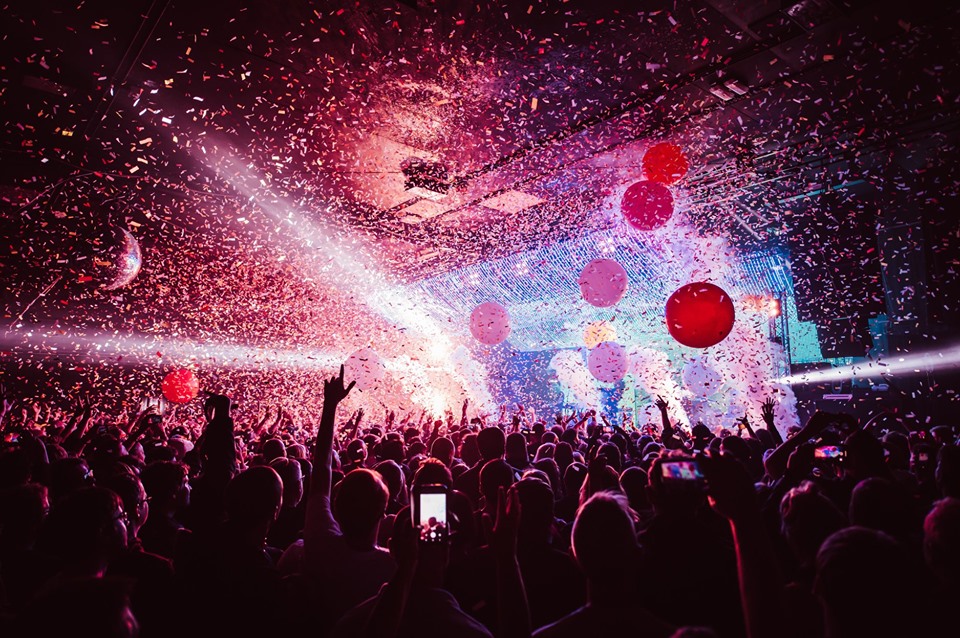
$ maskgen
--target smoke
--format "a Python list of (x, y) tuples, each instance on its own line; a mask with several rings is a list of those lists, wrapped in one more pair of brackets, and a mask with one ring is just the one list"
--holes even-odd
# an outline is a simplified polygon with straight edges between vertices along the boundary
[[(689, 428), (690, 422), (681, 402), (686, 394), (677, 382), (669, 359), (666, 353), (649, 348), (637, 347), (630, 350), (628, 354), (628, 370), (635, 380), (636, 387), (643, 390), (654, 399), (658, 396), (662, 397), (668, 404), (668, 414), (673, 424), (685, 428)], [(655, 424), (659, 425), (659, 417), (653, 420), (650, 411), (645, 411), (646, 418), (651, 418)], [(644, 424), (638, 420), (637, 425)]]
[(559, 382), (564, 391), (565, 397), (572, 395), (572, 402), (583, 408), (599, 409), (601, 405), (601, 398), (598, 383), (590, 373), (579, 350), (563, 350), (556, 353), (550, 361), (549, 368), (555, 371)]

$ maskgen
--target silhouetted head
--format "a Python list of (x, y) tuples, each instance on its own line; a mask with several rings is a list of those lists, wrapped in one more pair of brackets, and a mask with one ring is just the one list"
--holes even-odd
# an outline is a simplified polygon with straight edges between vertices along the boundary
[(516, 483), (516, 488), (520, 499), (521, 509), (518, 537), (520, 541), (543, 543), (548, 541), (553, 520), (554, 508), (554, 494), (550, 487), (542, 481), (532, 478), (525, 478)]
[(486, 462), (481, 469), (479, 477), (480, 490), (484, 500), (484, 509), (491, 510), (495, 508), (497, 503), (499, 487), (509, 488), (515, 481), (515, 471), (505, 460), (495, 459)]
[(628, 499), (630, 506), (636, 511), (641, 511), (649, 507), (649, 502), (647, 497), (648, 475), (643, 469), (634, 466), (626, 468), (620, 475), (619, 480), (622, 488)]
[(477, 435), (477, 444), (482, 460), (485, 462), (503, 457), (505, 450), (505, 442), (506, 438), (503, 431), (497, 427), (488, 427), (481, 430)]
[(348, 539), (373, 542), (376, 538), (377, 529), (384, 515), (390, 492), (378, 473), (364, 469), (357, 469), (348, 473), (338, 484), (334, 505), (334, 513), (343, 533)]
[(801, 486), (788, 491), (781, 500), (780, 507), (782, 534), (801, 565), (812, 566), (818, 550), (824, 540), (831, 534), (845, 527), (847, 523), (846, 518), (836, 505), (822, 494), (812, 483), (804, 482)]
[(279, 475), (283, 485), (282, 506), (286, 508), (294, 508), (299, 505), (304, 495), (304, 489), (302, 468), (297, 459), (284, 457), (277, 457), (269, 464)]
[(147, 465), (142, 472), (141, 477), (142, 482), (151, 502), (151, 506), (155, 511), (172, 510), (178, 507), (184, 507), (189, 505), (191, 487), (189, 483), (187, 467), (181, 463), (172, 461), (159, 461)]
[(453, 441), (446, 437), (438, 437), (432, 444), (430, 453), (432, 457), (439, 460), (448, 468), (452, 466), (453, 461), (455, 454), (455, 447)]
[(45, 538), (52, 544), (47, 550), (68, 564), (81, 565), (90, 570), (89, 574), (94, 575), (98, 569), (103, 569), (109, 562), (127, 548), (126, 512), (119, 496), (111, 490), (103, 487), (86, 487), (69, 493), (53, 506), (48, 522), (49, 535)]
[(937, 502), (927, 515), (924, 522), (924, 553), (927, 565), (949, 591), (955, 593), (960, 591), (960, 498), (946, 498)]
[(469, 467), (473, 467), (481, 458), (477, 442), (477, 433), (469, 433), (461, 440), (461, 447), (460, 456), (464, 463)]
[(905, 541), (916, 524), (910, 499), (902, 490), (891, 481), (882, 478), (872, 477), (859, 482), (852, 492), (849, 505), (849, 524), (882, 531), (901, 541)]
[(399, 465), (394, 460), (384, 460), (376, 465), (375, 469), (381, 476), (388, 489), (390, 498), (402, 502), (406, 484), (405, 475)]
[(599, 584), (606, 587), (616, 587), (634, 578), (640, 548), (638, 543), (634, 526), (634, 515), (624, 495), (610, 492), (598, 492), (589, 498), (579, 509), (572, 530), (572, 548), (574, 556), (592, 586)]
[(413, 485), (444, 484), (448, 489), (452, 488), (453, 479), (449, 468), (442, 462), (435, 458), (425, 458), (419, 465), (412, 482)]
[(528, 452), (526, 439), (524, 435), (518, 432), (514, 432), (507, 436), (505, 442), (505, 455), (508, 462), (514, 465), (522, 468), (529, 464)]
[(269, 464), (274, 459), (286, 456), (286, 447), (280, 439), (275, 438), (271, 438), (264, 443), (262, 447), (261, 454), (265, 462)]
[(52, 463), (50, 467), (50, 498), (54, 502), (72, 492), (85, 487), (91, 487), (94, 483), (93, 475), (86, 461), (75, 457), (68, 457)]
[(568, 496), (575, 496), (579, 497), (580, 490), (584, 483), (587, 473), (587, 469), (585, 465), (575, 462), (571, 462), (567, 467), (563, 475), (564, 493)]
[(120, 473), (109, 478), (105, 485), (115, 492), (122, 500), (127, 519), (126, 520), (129, 538), (135, 537), (147, 519), (149, 512), (147, 493), (139, 477), (131, 473)]
[(347, 446), (345, 456), (345, 462), (349, 462), (358, 465), (363, 463), (367, 457), (367, 444), (361, 439), (352, 439)]
[(844, 638), (851, 636), (901, 636), (910, 635), (911, 616), (915, 613), (918, 587), (903, 548), (891, 537), (881, 532), (860, 527), (850, 527), (834, 533), (825, 540), (817, 555), (814, 591), (821, 601), (828, 635)]
[(871, 434), (863, 430), (857, 430), (846, 437), (844, 444), (845, 452), (844, 468), (846, 473), (858, 481), (866, 478), (878, 476), (885, 477), (889, 475), (882, 443)]
[(228, 521), (243, 528), (250, 528), (264, 526), (268, 527), (276, 520), (282, 501), (283, 485), (280, 477), (274, 469), (268, 466), (255, 466), (240, 473), (231, 480), (226, 489), (225, 502)]

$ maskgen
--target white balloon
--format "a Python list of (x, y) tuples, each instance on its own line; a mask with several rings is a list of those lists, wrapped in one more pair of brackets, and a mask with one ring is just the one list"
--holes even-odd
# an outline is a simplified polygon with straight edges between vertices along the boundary
[(627, 361), (626, 352), (623, 346), (615, 342), (605, 341), (596, 346), (590, 353), (588, 359), (588, 368), (595, 378), (604, 383), (615, 383), (619, 381), (625, 376), (627, 369)]
[(386, 374), (386, 368), (384, 362), (376, 352), (370, 348), (363, 348), (352, 353), (344, 363), (344, 370), (345, 384), (356, 380), (356, 388), (363, 391), (377, 389), (382, 383)]
[(704, 398), (717, 392), (724, 380), (705, 357), (697, 357), (691, 359), (684, 367), (682, 371), (682, 377), (685, 387), (698, 398)]

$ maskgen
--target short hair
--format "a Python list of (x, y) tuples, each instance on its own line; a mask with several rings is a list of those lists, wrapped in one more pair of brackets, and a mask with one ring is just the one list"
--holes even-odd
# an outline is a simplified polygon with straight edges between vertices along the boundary
[(182, 486), (184, 480), (188, 475), (187, 467), (182, 463), (174, 461), (157, 461), (147, 465), (143, 470), (141, 476), (145, 490), (153, 501), (164, 501), (175, 498)]
[(282, 501), (283, 483), (277, 472), (271, 466), (254, 466), (235, 476), (227, 486), (225, 497), (226, 512), (228, 520), (242, 524), (254, 524), (274, 520)]
[(639, 548), (634, 525), (635, 515), (624, 494), (602, 491), (594, 494), (579, 508), (572, 528), (572, 549), (575, 558), (589, 580), (606, 580), (619, 577), (626, 573), (632, 572), (635, 566), (630, 558)]
[(338, 485), (334, 505), (334, 513), (344, 535), (349, 538), (362, 538), (372, 533), (383, 517), (389, 497), (389, 490), (379, 474), (368, 469), (355, 469), (345, 475)]
[(432, 458), (426, 458), (421, 461), (412, 481), (413, 485), (442, 484), (452, 489), (453, 478), (449, 468), (443, 462), (438, 459)]
[(504, 455), (506, 438), (503, 431), (497, 427), (488, 427), (481, 430), (477, 435), (477, 443), (480, 454), (483, 461), (489, 461), (495, 459), (500, 458)]
[(493, 459), (486, 462), (481, 469), (479, 475), (479, 483), (481, 493), (487, 501), (487, 505), (495, 505), (498, 491), (500, 487), (509, 487), (514, 483), (515, 477), (515, 471), (511, 466), (501, 459)]
[(275, 459), (286, 456), (286, 447), (281, 439), (271, 438), (264, 443), (262, 448), (261, 453), (265, 461), (269, 463)]
[(453, 441), (446, 437), (440, 437), (435, 439), (431, 446), (431, 456), (441, 461), (446, 465), (450, 465), (455, 455), (455, 447)]
[(836, 624), (835, 631), (840, 635), (898, 636), (909, 634), (910, 614), (915, 610), (913, 593), (918, 589), (912, 575), (907, 554), (895, 540), (885, 533), (861, 527), (849, 527), (833, 533), (824, 541), (817, 554), (814, 590), (827, 609), (827, 617)]

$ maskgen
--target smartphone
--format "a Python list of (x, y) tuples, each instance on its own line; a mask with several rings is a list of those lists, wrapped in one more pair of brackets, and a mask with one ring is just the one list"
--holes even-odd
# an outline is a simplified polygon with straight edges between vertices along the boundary
[(420, 541), (426, 543), (445, 543), (449, 536), (447, 499), (448, 493), (447, 486), (440, 484), (429, 484), (425, 485), (414, 486), (412, 499), (413, 507), (413, 525), (420, 530)]
[(815, 448), (814, 457), (816, 459), (822, 459), (841, 460), (846, 456), (842, 446), (832, 445), (830, 446), (819, 446)]
[(704, 476), (698, 464), (695, 460), (686, 460), (682, 461), (669, 461), (661, 463), (661, 474), (664, 479), (674, 481), (704, 481)]
[(147, 418), (148, 423), (151, 425), (158, 425), (162, 423), (163, 419), (162, 415), (149, 415)]
[(929, 454), (926, 452), (918, 452), (917, 457), (918, 462), (923, 463), (925, 463), (929, 461)]

